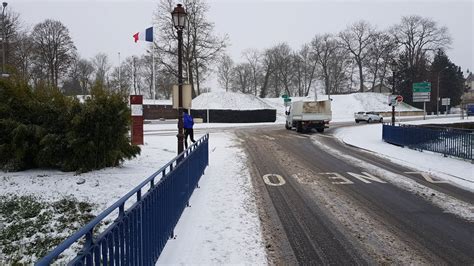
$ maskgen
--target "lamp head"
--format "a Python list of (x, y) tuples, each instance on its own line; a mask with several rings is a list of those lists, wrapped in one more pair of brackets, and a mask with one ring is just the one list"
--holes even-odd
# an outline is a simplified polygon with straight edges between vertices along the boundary
[(5, 7), (9, 4), (7, 2), (3, 2), (2, 4), (3, 8), (7, 8)]
[(178, 4), (174, 9), (172, 13), (171, 12), (172, 16), (173, 24), (176, 29), (181, 30), (185, 27), (186, 22), (186, 18), (187, 14), (184, 8), (181, 4)]

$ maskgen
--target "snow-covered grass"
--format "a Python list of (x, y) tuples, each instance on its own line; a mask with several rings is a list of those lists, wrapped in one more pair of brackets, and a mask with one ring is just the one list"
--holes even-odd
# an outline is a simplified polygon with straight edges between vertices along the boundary
[[(407, 166), (414, 169), (432, 174), (438, 177), (474, 191), (474, 168), (471, 162), (460, 159), (445, 157), (441, 154), (428, 152), (422, 152), (401, 147), (386, 143), (382, 140), (382, 124), (375, 124), (356, 127), (349, 127), (338, 129), (335, 135), (346, 143), (371, 151), (396, 163)], [(427, 120), (417, 121), (416, 124), (441, 122), (439, 123), (458, 122), (459, 118), (450, 118), (452, 119), (432, 120)]]
[[(194, 263), (198, 262), (208, 264), (226, 263), (247, 264), (265, 264), (266, 260), (257, 212), (248, 173), (242, 151), (237, 147), (232, 134), (224, 133), (212, 133), (210, 137), (210, 164), (200, 182), (201, 188), (197, 189), (191, 199), (191, 208), (186, 209), (175, 231), (177, 238), (169, 241), (159, 263)], [(97, 215), (173, 158), (176, 154), (176, 136), (146, 135), (141, 155), (118, 168), (109, 168), (77, 175), (53, 170), (40, 169), (9, 173), (1, 173), (0, 195), (12, 200), (14, 194), (33, 198), (35, 203), (44, 206), (52, 206), (59, 201), (69, 198), (76, 204), (90, 203), (85, 215)], [(57, 244), (58, 237), (65, 237), (80, 227), (80, 223), (70, 231), (55, 230), (41, 241), (50, 240)], [(20, 250), (18, 255), (26, 264), (39, 258), (34, 255), (26, 255), (25, 250)], [(54, 220), (48, 220), (52, 227), (62, 227), (72, 222), (65, 218), (63, 223)], [(0, 214), (0, 231), (8, 227), (8, 217)], [(46, 207), (42, 213), (50, 213), (57, 220), (61, 219), (54, 208)], [(29, 219), (16, 216), (18, 224), (35, 226)], [(0, 263), (12, 258), (1, 255), (6, 246), (2, 245), (0, 255)], [(149, 133), (153, 126), (147, 124), (144, 131)], [(22, 237), (21, 243), (30, 241), (30, 237)], [(73, 249), (66, 251), (66, 256), (73, 256)], [(34, 227), (25, 230), (36, 232), (38, 228)], [(111, 215), (107, 218), (112, 221), (115, 216)], [(203, 135), (196, 133), (196, 139)], [(187, 253), (182, 253), (183, 248)], [(77, 220), (81, 217), (76, 215)]]

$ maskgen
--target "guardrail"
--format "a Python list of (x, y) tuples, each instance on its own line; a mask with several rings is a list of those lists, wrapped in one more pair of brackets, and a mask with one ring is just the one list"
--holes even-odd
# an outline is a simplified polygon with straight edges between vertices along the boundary
[[(111, 206), (101, 213), (90, 222), (60, 244), (48, 254), (36, 263), (37, 266), (49, 265), (74, 243), (84, 241), (83, 248), (68, 265), (154, 265), (169, 238), (174, 236), (173, 231), (182, 213), (189, 202), (189, 198), (196, 187), (200, 178), (208, 164), (208, 143), (209, 135), (207, 134), (132, 190)], [(112, 224), (96, 237), (94, 235), (94, 229), (110, 214), (118, 211), (118, 216)], [(131, 207), (125, 210), (126, 201), (132, 201), (135, 194), (136, 200)], [(142, 190), (149, 189), (142, 196)]]
[(413, 149), (420, 150), (425, 150), (443, 154), (445, 156), (452, 156), (473, 161), (474, 160), (473, 156), (474, 142), (474, 133), (468, 130), (445, 128), (430, 128), (415, 126), (392, 126), (388, 124), (384, 124), (383, 127), (382, 137), (385, 142), (401, 146), (406, 146)]

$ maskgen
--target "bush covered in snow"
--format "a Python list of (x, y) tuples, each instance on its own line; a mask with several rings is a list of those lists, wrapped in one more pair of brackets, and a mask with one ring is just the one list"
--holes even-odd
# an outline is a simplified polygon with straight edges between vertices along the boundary
[(82, 172), (106, 167), (119, 165), (123, 160), (132, 158), (140, 153), (140, 148), (130, 144), (128, 135), (130, 114), (126, 98), (122, 95), (105, 91), (99, 83), (92, 90), (91, 98), (82, 103), (75, 99), (64, 96), (58, 89), (38, 86), (34, 91), (25, 86), (20, 86), (5, 82), (0, 82), (0, 166), (3, 170), (14, 171), (35, 168), (56, 168), (65, 171), (75, 171)]

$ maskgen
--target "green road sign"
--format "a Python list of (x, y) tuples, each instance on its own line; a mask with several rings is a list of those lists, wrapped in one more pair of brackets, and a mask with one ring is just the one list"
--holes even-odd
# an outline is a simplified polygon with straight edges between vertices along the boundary
[(291, 102), (291, 98), (284, 98), (284, 102)]
[(288, 98), (288, 95), (284, 94), (285, 95), (280, 96), (285, 99)]
[(419, 92), (431, 92), (431, 83), (429, 82), (423, 82), (419, 83), (413, 83), (413, 91), (414, 93)]

